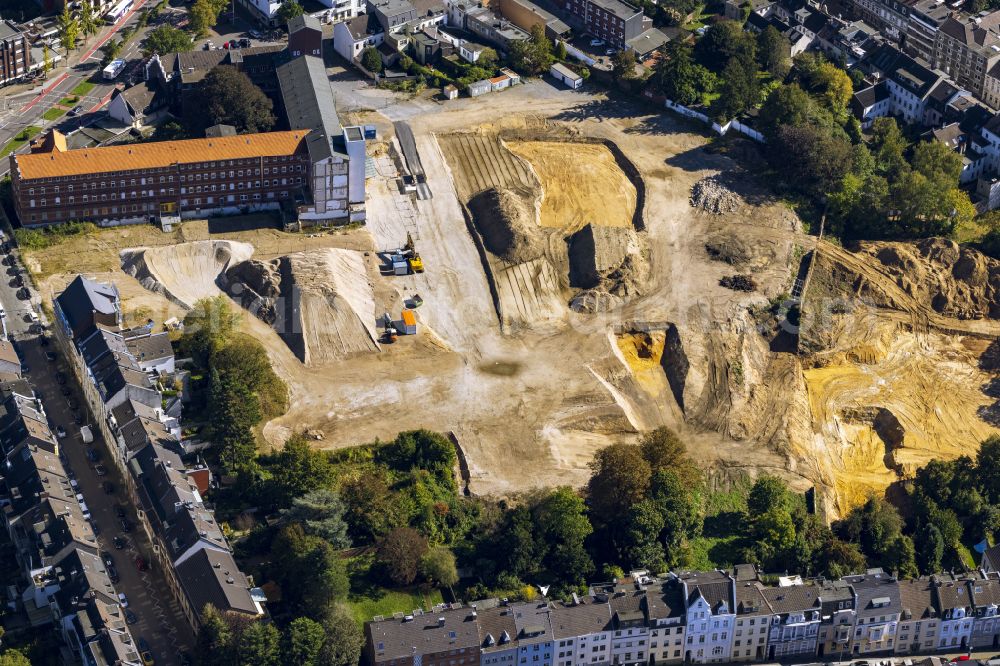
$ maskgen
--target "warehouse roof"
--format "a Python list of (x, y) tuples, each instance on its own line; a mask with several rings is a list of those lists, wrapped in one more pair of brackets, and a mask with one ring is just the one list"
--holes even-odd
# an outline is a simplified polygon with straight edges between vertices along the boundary
[(175, 164), (195, 163), (228, 159), (240, 159), (293, 154), (303, 149), (308, 130), (299, 129), (290, 131), (273, 132), (223, 137), (157, 142), (144, 144), (122, 145), (21, 155), (16, 156), (16, 164), (24, 180), (168, 167)]
[(322, 60), (316, 56), (306, 55), (278, 67), (277, 73), (286, 115), (290, 127), (316, 130), (307, 140), (310, 159), (314, 163), (331, 155), (333, 150), (332, 142), (341, 136), (341, 125), (336, 112), (334, 95)]

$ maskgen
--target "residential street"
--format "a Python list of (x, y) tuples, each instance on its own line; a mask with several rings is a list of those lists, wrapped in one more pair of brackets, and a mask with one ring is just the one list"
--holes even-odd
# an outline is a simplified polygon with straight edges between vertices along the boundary
[[(154, 568), (143, 573), (138, 570), (134, 560), (140, 555), (148, 562), (152, 562), (151, 547), (138, 524), (134, 509), (128, 502), (116, 468), (107, 458), (98, 428), (92, 428), (95, 438), (94, 447), (99, 453), (106, 476), (97, 476), (94, 463), (87, 460), (87, 451), (74, 420), (75, 413), (81, 414), (85, 422), (92, 420), (75, 383), (74, 376), (60, 356), (54, 363), (46, 360), (46, 351), (58, 352), (54, 342), (43, 348), (40, 335), (29, 331), (28, 302), (17, 298), (14, 277), (23, 270), (20, 263), (9, 266), (13, 253), (3, 256), (5, 279), (0, 280), (0, 301), (7, 314), (6, 327), (28, 369), (26, 378), (40, 394), (53, 432), (59, 425), (66, 429), (67, 437), (59, 442), (67, 469), (75, 474), (82, 493), (93, 517), (94, 529), (102, 550), (111, 553), (121, 578), (114, 587), (127, 595), (129, 607), (139, 618), (131, 627), (133, 637), (143, 637), (150, 645), (157, 664), (176, 664), (180, 662), (179, 654), (192, 648), (193, 634), (169, 592), (162, 574)], [(115, 511), (121, 501), (125, 507), (129, 523), (133, 526), (130, 532), (124, 533)], [(73, 391), (69, 397), (63, 396), (56, 375), (60, 368)], [(123, 550), (113, 548), (114, 536), (121, 536), (128, 544)], [(114, 485), (114, 493), (108, 495), (101, 486), (106, 480)], [(70, 408), (69, 399), (76, 402), (77, 412)], [(38, 303), (34, 293), (31, 301)]]

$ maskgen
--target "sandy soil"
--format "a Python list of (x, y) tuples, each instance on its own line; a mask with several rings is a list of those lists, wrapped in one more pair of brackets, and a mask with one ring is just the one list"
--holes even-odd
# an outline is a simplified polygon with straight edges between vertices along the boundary
[(528, 161), (538, 175), (544, 192), (541, 208), (540, 222), (543, 226), (555, 228), (567, 233), (574, 233), (587, 224), (618, 227), (631, 227), (636, 204), (636, 189), (618, 166), (608, 148), (601, 144), (589, 144), (537, 141), (508, 141), (506, 145), (512, 152)]

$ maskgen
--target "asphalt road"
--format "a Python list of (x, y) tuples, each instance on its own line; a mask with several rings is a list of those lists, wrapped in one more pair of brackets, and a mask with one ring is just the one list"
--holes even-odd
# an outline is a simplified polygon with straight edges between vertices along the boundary
[[(134, 637), (142, 637), (149, 643), (157, 664), (178, 664), (180, 651), (191, 651), (194, 640), (191, 630), (169, 592), (162, 574), (153, 566), (149, 572), (139, 572), (134, 560), (139, 555), (152, 564), (151, 547), (137, 521), (134, 508), (128, 505), (127, 495), (114, 465), (108, 459), (96, 427), (92, 429), (96, 438), (92, 447), (85, 446), (73, 417), (79, 413), (86, 422), (92, 421), (72, 373), (61, 356), (54, 363), (47, 360), (46, 351), (59, 352), (54, 341), (43, 347), (41, 334), (31, 332), (27, 314), (29, 301), (18, 299), (14, 278), (23, 270), (19, 261), (10, 266), (12, 254), (3, 256), (3, 277), (0, 281), (0, 302), (6, 311), (8, 333), (29, 369), (26, 378), (43, 397), (43, 404), (53, 432), (61, 425), (67, 432), (67, 437), (60, 440), (60, 448), (67, 470), (74, 474), (90, 511), (101, 549), (112, 554), (120, 579), (115, 585), (117, 591), (125, 593), (131, 610), (138, 616), (138, 622), (130, 626)], [(98, 476), (87, 456), (88, 447), (99, 451), (106, 476)], [(116, 513), (118, 507), (125, 508), (132, 529), (125, 534)], [(58, 370), (66, 374), (66, 385), (73, 389), (70, 396), (64, 396), (56, 377)], [(112, 546), (115, 535), (127, 541), (125, 549), (117, 550)], [(101, 485), (108, 480), (114, 485), (114, 494), (107, 494)], [(70, 408), (70, 398), (77, 404), (76, 410)], [(37, 303), (37, 297), (33, 294), (32, 302)]]

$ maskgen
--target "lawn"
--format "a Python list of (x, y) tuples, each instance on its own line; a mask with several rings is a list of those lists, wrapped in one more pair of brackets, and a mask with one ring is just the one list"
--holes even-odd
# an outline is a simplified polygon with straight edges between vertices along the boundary
[(371, 620), (376, 615), (390, 616), (395, 612), (402, 612), (408, 614), (419, 607), (428, 610), (435, 605), (444, 602), (439, 590), (433, 589), (426, 592), (416, 588), (396, 590), (389, 590), (382, 588), (377, 588), (369, 592), (370, 596), (359, 597), (352, 594), (347, 603), (355, 620), (360, 624)]
[(440, 590), (415, 587), (389, 589), (382, 586), (383, 579), (376, 571), (374, 552), (365, 552), (347, 560), (347, 568), (350, 580), (350, 592), (347, 603), (355, 620), (360, 624), (371, 620), (375, 615), (390, 616), (398, 611), (409, 614), (414, 610), (420, 608), (427, 610), (443, 601)]
[(743, 545), (738, 537), (733, 535), (746, 510), (746, 499), (750, 484), (739, 484), (733, 490), (711, 492), (706, 501), (706, 511), (703, 534), (690, 542), (691, 559), (686, 566), (696, 570), (709, 570), (719, 567), (728, 567), (740, 561), (740, 550)]
[(42, 118), (48, 121), (53, 121), (57, 120), (66, 114), (67, 110), (55, 107), (51, 107), (42, 114)]
[(15, 151), (23, 146), (31, 140), (36, 135), (42, 130), (37, 126), (29, 126), (17, 135), (0, 150), (0, 156), (5, 156)]
[(60, 100), (59, 104), (63, 106), (71, 107), (75, 105), (79, 102), (79, 98), (75, 96), (70, 96), (72, 97), (67, 97)]
[(93, 83), (88, 81), (83, 81), (73, 88), (71, 92), (71, 95), (78, 97), (84, 96), (90, 93), (97, 85)]

